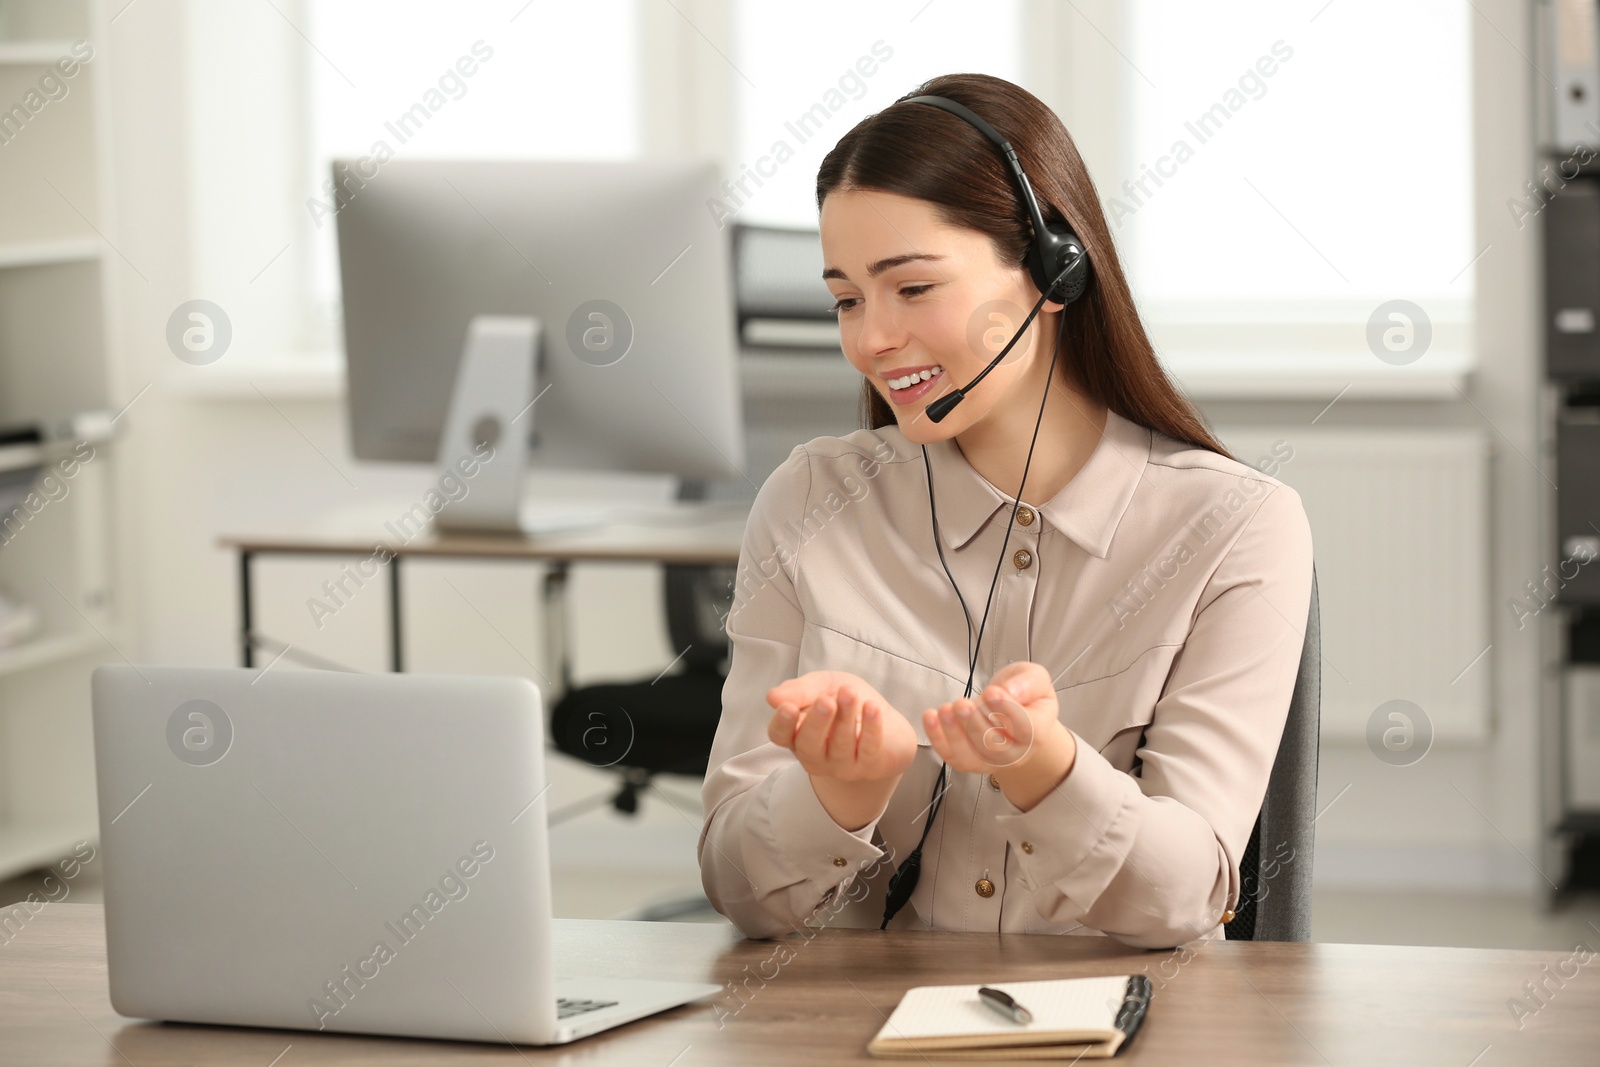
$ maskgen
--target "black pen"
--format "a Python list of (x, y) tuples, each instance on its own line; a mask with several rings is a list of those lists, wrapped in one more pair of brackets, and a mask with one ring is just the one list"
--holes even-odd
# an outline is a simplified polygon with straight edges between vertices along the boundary
[(1032, 1021), (1031, 1013), (1003, 991), (989, 987), (979, 987), (978, 994), (981, 1000), (996, 1011), (1019, 1024), (1026, 1024)]

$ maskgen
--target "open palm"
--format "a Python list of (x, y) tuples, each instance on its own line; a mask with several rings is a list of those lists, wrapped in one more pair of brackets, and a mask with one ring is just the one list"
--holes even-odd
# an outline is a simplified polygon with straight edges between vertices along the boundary
[(879, 781), (899, 777), (911, 763), (917, 751), (917, 736), (910, 722), (869, 683), (849, 672), (818, 670), (801, 675), (769, 690), (765, 699), (776, 710), (769, 726), (769, 738), (775, 743), (791, 750), (810, 775), (845, 782)]
[(979, 694), (979, 700), (957, 699), (923, 712), (924, 730), (936, 752), (956, 771), (985, 773), (1019, 765), (1046, 734), (1063, 732), (1059, 719), (1059, 704), (1048, 673), (1040, 664), (1018, 661), (1001, 668)]

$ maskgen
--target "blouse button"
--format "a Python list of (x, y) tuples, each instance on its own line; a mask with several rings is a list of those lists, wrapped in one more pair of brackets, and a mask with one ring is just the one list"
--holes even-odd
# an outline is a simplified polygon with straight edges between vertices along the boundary
[(1029, 508), (1025, 506), (1018, 509), (1016, 516), (1016, 520), (1018, 524), (1025, 527), (1029, 526), (1033, 523), (1035, 516), (1034, 512)]
[(842, 856), (840, 857), (834, 857), (833, 864), (837, 867), (843, 867), (847, 865), (847, 860)]
[(1028, 841), (1023, 841), (1020, 846), (1022, 851), (1027, 854), (1032, 854), (1034, 850), (1034, 846)]
[(1019, 570), (1028, 568), (1031, 564), (1033, 558), (1031, 552), (1026, 549), (1020, 549), (1013, 555), (1013, 560), (1015, 565)]
[(975, 890), (980, 897), (987, 898), (992, 896), (996, 890), (994, 884), (989, 878), (980, 878), (975, 885)]
[(991, 774), (988, 778), (990, 786), (996, 790), (1000, 790), (1001, 787), (995, 774)]

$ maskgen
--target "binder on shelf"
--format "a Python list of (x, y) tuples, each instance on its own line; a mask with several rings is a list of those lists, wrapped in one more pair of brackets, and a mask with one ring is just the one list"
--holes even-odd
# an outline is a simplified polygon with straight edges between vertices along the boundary
[(1556, 563), (1526, 585), (1518, 599), (1531, 605), (1552, 597), (1559, 603), (1570, 606), (1600, 606), (1600, 404), (1568, 404), (1558, 411), (1556, 428)]
[(1550, 119), (1551, 151), (1565, 153), (1575, 148), (1600, 146), (1600, 30), (1597, 25), (1596, 0), (1551, 0), (1544, 21), (1548, 38), (1545, 49), (1550, 61), (1552, 86), (1544, 86), (1551, 97)]
[(1544, 330), (1546, 375), (1555, 380), (1600, 379), (1600, 181), (1588, 177), (1571, 180), (1553, 194), (1542, 214), (1544, 270)]

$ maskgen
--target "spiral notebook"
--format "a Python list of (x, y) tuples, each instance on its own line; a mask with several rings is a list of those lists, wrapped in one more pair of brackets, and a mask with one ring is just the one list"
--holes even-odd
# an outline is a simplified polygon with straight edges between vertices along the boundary
[(909, 990), (867, 1048), (872, 1056), (938, 1059), (1045, 1059), (1104, 1058), (1115, 1056), (1132, 1039), (1142, 1023), (1151, 997), (1151, 982), (1143, 974), (993, 983), (1031, 1012), (1032, 1022), (1023, 1025), (1003, 1017), (979, 1000), (978, 985), (923, 986)]

